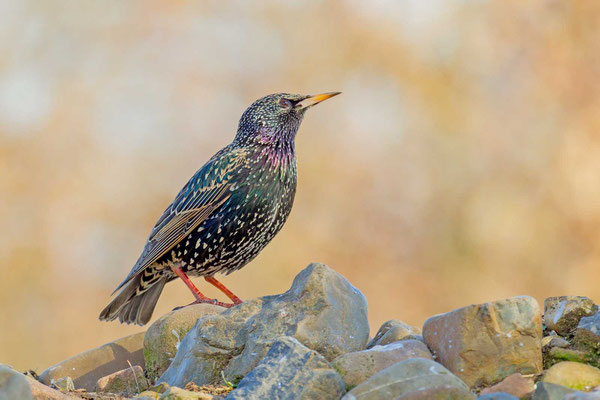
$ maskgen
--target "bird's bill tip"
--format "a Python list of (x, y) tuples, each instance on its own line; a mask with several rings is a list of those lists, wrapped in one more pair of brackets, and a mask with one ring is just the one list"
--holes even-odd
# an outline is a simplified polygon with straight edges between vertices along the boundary
[(308, 97), (297, 104), (300, 108), (307, 108), (315, 105), (321, 102), (337, 95), (341, 94), (341, 92), (329, 92)]

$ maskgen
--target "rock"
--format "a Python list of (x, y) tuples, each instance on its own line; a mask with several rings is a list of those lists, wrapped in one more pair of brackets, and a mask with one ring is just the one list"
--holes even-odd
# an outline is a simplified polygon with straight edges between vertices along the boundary
[(144, 337), (143, 344), (145, 364), (149, 379), (154, 381), (166, 370), (175, 356), (178, 347), (183, 339), (199, 318), (208, 315), (216, 314), (225, 310), (225, 308), (210, 304), (195, 304), (172, 311), (166, 314), (153, 323), (148, 329)]
[(40, 381), (46, 385), (50, 385), (52, 381), (69, 376), (72, 378), (77, 389), (81, 388), (91, 391), (98, 379), (102, 377), (125, 368), (129, 366), (128, 361), (133, 365), (139, 365), (143, 367), (144, 363), (142, 347), (144, 332), (140, 332), (123, 338), (77, 355), (53, 366), (44, 371), (39, 377)]
[[(152, 390), (147, 390), (140, 393), (131, 399), (140, 400), (208, 400), (217, 399), (215, 396), (207, 393), (196, 392), (176, 387), (171, 387), (165, 383), (160, 387), (155, 388)], [(224, 397), (219, 397), (218, 399), (222, 399)]]
[(422, 339), (420, 335), (420, 330), (401, 321), (397, 320), (391, 320), (384, 323), (379, 329), (376, 335), (367, 345), (367, 349), (371, 348), (377, 345), (384, 345), (405, 339)]
[(425, 344), (417, 340), (408, 339), (383, 346), (376, 346), (369, 349), (357, 352), (347, 353), (340, 356), (331, 363), (333, 367), (341, 376), (344, 381), (347, 390), (349, 390), (381, 370), (386, 368), (398, 362), (411, 358), (425, 358), (433, 360), (432, 356)]
[(159, 400), (210, 400), (215, 397), (209, 394), (190, 391), (176, 387), (172, 386), (159, 397)]
[(71, 377), (67, 376), (68, 377), (61, 378), (57, 380), (53, 380), (51, 386), (51, 387), (56, 389), (62, 392), (65, 392), (74, 391), (75, 389), (74, 383)]
[(579, 322), (575, 330), (575, 334), (573, 341), (577, 347), (586, 349), (595, 350), (600, 348), (600, 312), (588, 317), (582, 317)]
[(541, 346), (542, 330), (540, 310), (536, 300), (527, 295), (488, 303), (464, 307), (445, 314), (438, 315), (430, 318), (424, 323), (423, 334), (426, 343), (441, 364), (445, 366), (471, 387), (491, 385), (514, 373), (529, 374), (539, 374), (542, 370), (542, 359)]
[(556, 364), (546, 371), (542, 379), (543, 382), (551, 383), (560, 385), (577, 390), (589, 390), (594, 387), (600, 385), (600, 369), (584, 364), (577, 362), (565, 361)]
[(564, 396), (564, 400), (600, 400), (600, 393), (598, 392), (586, 392), (576, 391), (578, 392), (571, 393)]
[(140, 366), (136, 365), (111, 374), (99, 379), (95, 386), (95, 392), (107, 392), (128, 395), (132, 395), (148, 389), (149, 385), (143, 370)]
[(79, 397), (62, 393), (39, 382), (30, 376), (27, 376), (18, 372), (6, 365), (0, 363), (0, 400), (7, 400), (71, 400), (80, 399)]
[(30, 386), (31, 392), (35, 400), (79, 400), (80, 398), (74, 394), (63, 393), (57, 390), (51, 388), (41, 383), (32, 377), (26, 376), (28, 382)]
[(510, 394), (502, 392), (496, 392), (492, 393), (488, 393), (477, 397), (477, 400), (519, 400), (519, 398)]
[(0, 363), (0, 399), (5, 400), (16, 399), (33, 400), (33, 396), (26, 376), (18, 372), (6, 365)]
[(566, 340), (565, 339), (558, 336), (546, 336), (542, 338), (542, 347), (544, 348), (549, 347), (547, 348), (557, 347), (562, 348), (566, 348), (570, 346), (570, 343)]
[(399, 400), (416, 399), (475, 399), (475, 395), (471, 393), (465, 383), (441, 365), (431, 360), (420, 358), (415, 358), (402, 361), (382, 370), (348, 392), (342, 399), (349, 400), (394, 399)]
[(575, 390), (559, 385), (551, 383), (545, 382), (538, 382), (536, 385), (536, 389), (532, 397), (532, 400), (563, 400), (565, 396), (571, 393), (575, 393)]
[(201, 385), (219, 383), (222, 371), (229, 380), (236, 382), (252, 370), (267, 353), (272, 342), (282, 335), (294, 337), (305, 346), (318, 352), (328, 360), (332, 360), (342, 354), (364, 349), (368, 339), (367, 303), (363, 295), (339, 274), (322, 264), (313, 263), (296, 276), (291, 288), (283, 294), (250, 300), (219, 314), (201, 317), (183, 340), (172, 363), (159, 380), (175, 386), (183, 386), (191, 381)]
[(559, 362), (566, 361), (572, 361), (584, 363), (590, 363), (596, 365), (596, 361), (597, 355), (580, 350), (556, 347), (554, 347), (544, 352), (544, 367), (547, 369)]
[(530, 377), (525, 377), (517, 373), (509, 376), (500, 382), (488, 388), (482, 389), (481, 394), (489, 394), (497, 392), (503, 392), (519, 398), (527, 397), (535, 391), (535, 385), (533, 379)]
[(227, 396), (227, 400), (246, 399), (281, 399), (339, 399), (345, 392), (345, 387), (341, 378), (332, 368), (324, 357), (303, 345), (293, 337), (285, 336), (280, 338), (272, 344), (267, 354), (257, 366), (241, 380), (236, 389)]
[(548, 330), (553, 330), (562, 336), (569, 335), (576, 328), (581, 318), (585, 316), (589, 316), (595, 314), (598, 308), (590, 298), (579, 296), (561, 296), (547, 298), (544, 302), (544, 322)]

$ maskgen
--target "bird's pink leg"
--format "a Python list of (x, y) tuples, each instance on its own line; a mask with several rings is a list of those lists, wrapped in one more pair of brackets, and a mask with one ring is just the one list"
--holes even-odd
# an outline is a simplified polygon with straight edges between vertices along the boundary
[(220, 282), (213, 277), (204, 276), (205, 280), (217, 288), (221, 291), (229, 298), (233, 301), (233, 305), (237, 305), (242, 303), (242, 300), (237, 296), (233, 293)]
[(171, 270), (183, 281), (193, 294), (196, 299), (196, 301), (188, 305), (199, 304), (203, 303), (212, 304), (227, 308), (231, 307), (235, 304), (222, 303), (215, 299), (211, 299), (200, 292), (189, 278), (183, 271), (180, 267), (170, 266)]

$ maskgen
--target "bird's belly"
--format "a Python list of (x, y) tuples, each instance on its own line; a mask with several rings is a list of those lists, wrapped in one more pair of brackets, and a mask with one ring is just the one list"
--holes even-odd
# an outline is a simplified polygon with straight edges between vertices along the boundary
[(233, 202), (224, 204), (221, 210), (208, 218), (185, 239), (173, 249), (173, 256), (180, 258), (186, 271), (193, 275), (211, 275), (219, 272), (224, 273), (229, 273), (241, 268), (254, 258), (270, 241), (282, 227), (289, 214), (293, 200), (293, 193), (291, 199), (283, 198), (268, 199), (244, 205), (237, 205)]

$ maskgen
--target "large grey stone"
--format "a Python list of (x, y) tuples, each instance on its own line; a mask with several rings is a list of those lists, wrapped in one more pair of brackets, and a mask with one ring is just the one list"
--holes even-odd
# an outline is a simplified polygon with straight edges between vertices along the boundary
[(578, 324), (581, 318), (592, 315), (597, 312), (598, 308), (591, 299), (581, 296), (560, 296), (547, 298), (544, 302), (544, 323), (549, 331), (554, 331), (563, 336), (571, 334)]
[(466, 384), (440, 364), (428, 359), (414, 358), (397, 363), (377, 373), (347, 393), (342, 400), (365, 400), (394, 399), (399, 400), (416, 399), (475, 399), (475, 395), (470, 392)]
[(267, 354), (257, 366), (241, 380), (237, 388), (228, 395), (226, 399), (231, 400), (294, 399), (316, 400), (321, 399), (339, 399), (345, 392), (345, 387), (341, 378), (333, 369), (324, 357), (303, 345), (292, 337), (285, 336), (280, 338), (272, 344)]
[(536, 300), (527, 295), (482, 304), (469, 306), (429, 318), (424, 324), (423, 335), (426, 343), (438, 361), (472, 387), (487, 386), (495, 384), (513, 373), (530, 374), (539, 374), (542, 370), (542, 357), (541, 346), (542, 330), (540, 309)]
[(421, 340), (420, 329), (416, 328), (398, 320), (389, 320), (381, 326), (373, 339), (367, 344), (367, 349), (371, 348), (377, 345), (386, 345), (398, 341), (406, 339), (414, 339)]
[(0, 400), (22, 399), (25, 400), (33, 400), (33, 396), (26, 377), (22, 374), (14, 370), (10, 367), (0, 363)]
[(143, 342), (146, 370), (151, 381), (155, 381), (168, 367), (175, 356), (178, 347), (183, 339), (199, 318), (207, 315), (211, 315), (219, 313), (225, 310), (225, 308), (210, 304), (194, 304), (170, 312), (164, 315), (152, 324), (145, 333)]
[(200, 318), (182, 342), (174, 360), (159, 380), (175, 386), (183, 386), (191, 381), (199, 385), (220, 383), (222, 370), (228, 379), (236, 382), (251, 371), (267, 353), (272, 342), (282, 335), (295, 337), (299, 342), (323, 355), (329, 361), (342, 354), (364, 349), (368, 339), (367, 303), (365, 297), (342, 276), (325, 265), (313, 263), (296, 276), (291, 288), (285, 294), (264, 297), (247, 301), (220, 314)]
[(425, 358), (433, 360), (432, 356), (426, 345), (421, 341), (409, 339), (396, 342), (383, 346), (376, 346), (366, 350), (344, 354), (332, 361), (332, 365), (336, 371), (340, 374), (346, 385), (347, 390), (349, 390), (380, 371), (398, 362), (411, 358)]
[(561, 385), (545, 382), (538, 382), (536, 385), (536, 389), (532, 397), (532, 400), (564, 400), (565, 396), (571, 393), (575, 393), (576, 391), (567, 387)]
[(39, 378), (42, 383), (49, 385), (55, 380), (69, 376), (72, 378), (77, 389), (81, 388), (92, 391), (98, 379), (117, 371), (127, 368), (129, 364), (144, 367), (144, 361), (142, 347), (144, 331), (136, 334), (130, 335), (99, 347), (74, 356), (55, 365), (49, 368), (42, 373)]

